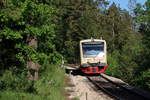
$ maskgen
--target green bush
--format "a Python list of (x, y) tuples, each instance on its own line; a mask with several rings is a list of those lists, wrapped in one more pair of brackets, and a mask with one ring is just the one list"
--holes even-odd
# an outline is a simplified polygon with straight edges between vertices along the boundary
[(43, 100), (40, 96), (33, 94), (26, 93), (22, 92), (10, 91), (6, 90), (8, 91), (0, 91), (0, 100)]
[(142, 76), (145, 81), (146, 88), (147, 86), (150, 92), (150, 69), (148, 69), (148, 70), (143, 72), (142, 75)]
[(22, 72), (22, 74), (17, 74), (16, 72), (12, 72), (12, 70), (8, 70), (4, 72), (4, 73), (0, 79), (0, 89), (1, 87), (0, 96), (0, 100), (9, 100), (7, 99), (16, 100), (65, 100), (63, 91), (64, 91), (65, 84), (64, 83), (65, 73), (63, 69), (62, 69), (57, 65), (51, 65), (46, 62), (41, 68), (40, 71), (40, 79), (36, 81), (31, 81), (26, 79), (26, 72)]
[(108, 66), (106, 71), (104, 72), (107, 74), (111, 76), (118, 77), (119, 77), (120, 70), (119, 69), (118, 57), (119, 53), (118, 52), (114, 52), (114, 53), (108, 55)]
[(133, 84), (133, 85), (146, 90), (150, 91), (150, 79), (149, 81), (150, 77), (150, 69), (146, 70), (148, 71), (144, 71), (139, 74), (140, 75), (135, 76), (133, 80), (131, 80), (131, 84)]
[(36, 90), (37, 94), (41, 96), (44, 100), (64, 100), (63, 95), (64, 97), (63, 91), (65, 86), (64, 83), (64, 72), (59, 66), (55, 65), (52, 65), (46, 64), (42, 67), (45, 67), (45, 71), (44, 69), (40, 74), (41, 75), (40, 80), (36, 81), (34, 85), (34, 87)]
[(17, 70), (15, 73), (15, 69), (10, 69), (12, 70), (6, 70), (0, 78), (0, 89), (5, 90), (21, 91), (23, 92), (24, 90), (26, 92), (32, 90), (30, 89), (32, 86), (32, 81), (28, 80), (27, 80), (26, 76), (27, 77), (25, 73), (28, 73), (26, 71), (21, 73), (20, 74)]

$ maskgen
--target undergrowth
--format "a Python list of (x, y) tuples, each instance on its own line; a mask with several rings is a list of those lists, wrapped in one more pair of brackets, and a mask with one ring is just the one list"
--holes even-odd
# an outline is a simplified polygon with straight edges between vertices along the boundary
[(65, 100), (64, 93), (63, 93), (65, 85), (64, 82), (64, 78), (65, 78), (64, 74), (64, 70), (62, 69), (57, 65), (44, 64), (40, 69), (40, 74), (39, 72), (40, 78), (40, 79), (36, 81), (30, 81), (26, 79), (26, 74), (17, 74), (12, 71), (14, 70), (9, 70), (5, 71), (3, 75), (1, 76), (0, 77), (0, 100)]

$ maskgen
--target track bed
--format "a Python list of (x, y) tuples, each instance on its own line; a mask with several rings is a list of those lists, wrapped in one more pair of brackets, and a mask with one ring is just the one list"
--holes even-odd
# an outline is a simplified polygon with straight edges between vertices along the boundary
[(150, 99), (142, 95), (135, 93), (135, 92), (128, 89), (116, 83), (115, 83), (109, 79), (105, 77), (100, 75), (101, 76), (95, 76), (87, 77), (90, 81), (91, 82), (98, 88), (102, 90), (110, 96), (118, 100), (148, 100)]

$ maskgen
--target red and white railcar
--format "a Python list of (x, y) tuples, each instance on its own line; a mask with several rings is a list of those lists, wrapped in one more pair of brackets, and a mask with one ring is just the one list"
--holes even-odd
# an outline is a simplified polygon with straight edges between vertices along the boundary
[(107, 67), (107, 50), (106, 41), (101, 39), (88, 39), (84, 40), (81, 40), (80, 43), (80, 56), (81, 60), (80, 69), (83, 73), (88, 74), (99, 74), (105, 71)]

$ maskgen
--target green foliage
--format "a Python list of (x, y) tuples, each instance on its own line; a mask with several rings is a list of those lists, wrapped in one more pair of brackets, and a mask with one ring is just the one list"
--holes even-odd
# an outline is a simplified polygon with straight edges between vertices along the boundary
[(137, 28), (140, 33), (142, 33), (143, 38), (142, 39), (144, 51), (141, 56), (141, 59), (143, 59), (141, 62), (140, 66), (137, 68), (137, 76), (136, 74), (135, 79), (132, 83), (139, 87), (149, 90), (150, 90), (149, 83), (149, 70), (150, 62), (149, 64), (150, 56), (150, 41), (149, 43), (150, 37), (150, 33), (149, 35), (150, 29), (150, 0), (147, 0), (144, 5), (137, 4), (137, 6), (134, 11), (135, 13), (135, 20), (138, 27)]
[(92, 38), (90, 37), (99, 38), (97, 36), (99, 29), (97, 22), (99, 21), (100, 24), (99, 12), (100, 13), (101, 13), (100, 8), (99, 10), (98, 5), (103, 4), (104, 1), (102, 0), (92, 1), (94, 0), (80, 0), (74, 1), (66, 0), (64, 3), (62, 0), (61, 5), (58, 6), (58, 2), (56, 0), (55, 4), (54, 2), (55, 6), (59, 7), (60, 11), (60, 13), (58, 16), (57, 21), (59, 25), (57, 36), (55, 42), (57, 45), (56, 47), (58, 51), (62, 53), (69, 63), (79, 63), (79, 41), (83, 39)]
[[(146, 83), (145, 86), (146, 84), (145, 88), (149, 87), (147, 88), (149, 89), (146, 89), (150, 91), (150, 79), (149, 81), (150, 77), (150, 69), (148, 69), (148, 70), (143, 72), (142, 74), (143, 80), (141, 81), (146, 81), (142, 83)], [(142, 86), (144, 86), (143, 84)]]
[(113, 52), (112, 54), (109, 54), (107, 60), (108, 58), (108, 64), (109, 64), (106, 71), (105, 72), (106, 74), (112, 76), (116, 77), (120, 77), (120, 72), (121, 74), (120, 70), (119, 65), (118, 61), (119, 62), (118, 56), (120, 55), (118, 51), (115, 51), (117, 52)]
[[(64, 80), (65, 77), (64, 70), (59, 67), (61, 66), (56, 65), (52, 65), (48, 64), (48, 61), (41, 67), (40, 72), (40, 78), (39, 80), (34, 82), (29, 80), (24, 80), (26, 79), (26, 75), (21, 75), (24, 74), (20, 72), (20, 74), (16, 75), (16, 72), (12, 73), (11, 71), (6, 71), (2, 77), (0, 77), (0, 87), (1, 85), (0, 98), (2, 100), (9, 100), (7, 99), (15, 100), (27, 100), (25, 99), (31, 100), (29, 99), (38, 100), (65, 100), (63, 92), (65, 87)], [(14, 68), (13, 71), (15, 71)]]
[(150, 74), (150, 69), (149, 69), (146, 71), (140, 72), (140, 74), (135, 76), (133, 80), (131, 80), (131, 82), (133, 85), (146, 90), (149, 91), (150, 91), (150, 80), (149, 82)]
[[(54, 62), (50, 59), (55, 59), (54, 63), (57, 62), (53, 55), (53, 53), (57, 53), (55, 49), (55, 44), (53, 44), (53, 41), (56, 36), (54, 30), (56, 26), (52, 21), (54, 17), (54, 16), (57, 12), (57, 9), (54, 8), (49, 6), (50, 5), (40, 2), (42, 3), (38, 3), (37, 1), (28, 0), (16, 2), (13, 0), (8, 0), (10, 1), (6, 4), (8, 5), (4, 7), (0, 10), (0, 20), (1, 26), (0, 30), (1, 44), (5, 45), (3, 46), (7, 45), (7, 41), (10, 42), (10, 41), (14, 43), (10, 49), (14, 50), (17, 52), (13, 52), (9, 55), (13, 55), (15, 54), (17, 56), (13, 56), (16, 60), (12, 62), (20, 61), (19, 62), (25, 65), (26, 61), (32, 60), (32, 61), (36, 62), (40, 62), (39, 55), (37, 52), (40, 53), (45, 54), (45, 57), (48, 56), (50, 62), (53, 63)], [(28, 45), (27, 42), (27, 38), (28, 36), (33, 37), (37, 37), (38, 45), (39, 43), (38, 48), (33, 47)], [(2, 47), (1, 46), (2, 50), (8, 49), (5, 47), (6, 48)], [(1, 55), (6, 55), (5, 53), (1, 52)]]
[(46, 64), (42, 67), (46, 68), (39, 74), (41, 74), (41, 78), (37, 81), (35, 82), (34, 87), (36, 90), (37, 94), (41, 96), (44, 100), (63, 100), (65, 99), (61, 97), (63, 97), (64, 85), (65, 87), (64, 82), (64, 72), (61, 68), (60, 70), (60, 66), (52, 65), (48, 65), (50, 64), (44, 63)]
[[(28, 92), (26, 91), (30, 92), (32, 90), (30, 90), (32, 86), (32, 81), (28, 80), (27, 81), (26, 74), (27, 76), (27, 71), (23, 70), (19, 71), (18, 69), (14, 68), (10, 70), (5, 70), (7, 71), (3, 72), (3, 74), (0, 78), (0, 89), (3, 90), (7, 90), (5, 89), (13, 91), (15, 90), (19, 92), (19, 91), (24, 92), (22, 91)], [(17, 73), (19, 74), (16, 74)]]
[(40, 96), (33, 94), (32, 94), (21, 92), (20, 93), (15, 91), (0, 91), (0, 99), (3, 100), (10, 100), (8, 99), (13, 100), (43, 100)]
[[(16, 0), (9, 0), (5, 1), (5, 0), (1, 2), (2, 4), (0, 8), (0, 50), (1, 48), (0, 55), (0, 87), (1, 91), (5, 91), (0, 93), (1, 94), (7, 97), (10, 92), (10, 98), (8, 96), (9, 100), (12, 96), (12, 99), (16, 100), (25, 99), (33, 99), (37, 100), (36, 98), (40, 99), (38, 100), (43, 100), (45, 94), (41, 94), (40, 89), (37, 87), (34, 88), (33, 83), (38, 84), (33, 81), (29, 81), (27, 78), (27, 74), (29, 70), (27, 70), (26, 65), (27, 65), (27, 61), (30, 61), (38, 63), (41, 69), (46, 70), (49, 68), (44, 69), (43, 65), (45, 61), (52, 64), (60, 63), (61, 55), (61, 54), (56, 51), (56, 44), (54, 44), (54, 41), (56, 37), (56, 33), (55, 30), (57, 26), (54, 22), (55, 16), (59, 13), (58, 9), (51, 6), (47, 3), (43, 1), (39, 0), (20, 0), (22, 1)], [(49, 94), (51, 98), (56, 94), (58, 94), (58, 96), (62, 97), (62, 95), (59, 95), (60, 88), (53, 87), (55, 91), (57, 91), (52, 94)], [(35, 38), (38, 43), (39, 44), (37, 46), (31, 45), (27, 42)], [(57, 71), (54, 69), (54, 73), (49, 70), (46, 73), (56, 74), (56, 78), (55, 82), (58, 82), (58, 86), (60, 84), (57, 79), (57, 77), (58, 77), (56, 73)], [(37, 91), (38, 95), (43, 95), (42, 98), (36, 95), (32, 94), (28, 94), (29, 93), (36, 93)], [(50, 85), (46, 82), (47, 83), (41, 83), (42, 86), (46, 86)], [(58, 67), (58, 73), (59, 71), (61, 75), (62, 76), (63, 76), (63, 71), (62, 73)], [(43, 89), (47, 89), (46, 93), (51, 87), (47, 88), (49, 89), (43, 87)], [(44, 77), (44, 73), (41, 78), (43, 80), (45, 76)], [(63, 81), (63, 77), (59, 78)], [(16, 91), (13, 94), (12, 91)], [(48, 69), (53, 69), (52, 67)], [(5, 98), (2, 96), (3, 100)], [(29, 98), (27, 97), (25, 96), (29, 96)], [(27, 94), (26, 93), (23, 92), (27, 92)], [(47, 66), (50, 67), (52, 66)], [(57, 98), (53, 99), (54, 100)]]
[(79, 98), (77, 97), (75, 97), (71, 100), (79, 100)]

